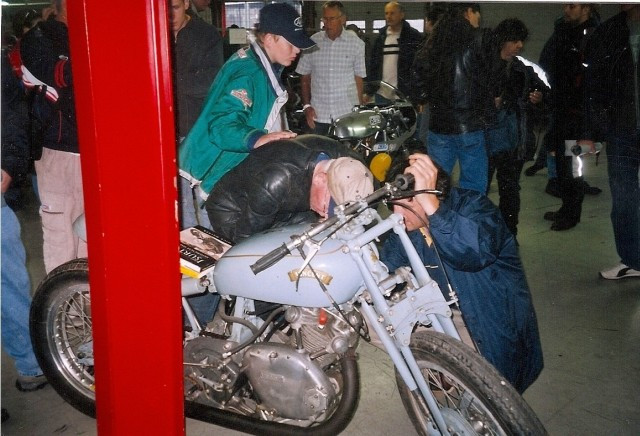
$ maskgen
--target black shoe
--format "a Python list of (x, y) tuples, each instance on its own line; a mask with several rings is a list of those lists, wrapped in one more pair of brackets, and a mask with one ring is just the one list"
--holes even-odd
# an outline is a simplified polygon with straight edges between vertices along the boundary
[(1, 408), (1, 423), (3, 423), (9, 419), (9, 417), (10, 417), (8, 412), (7, 409), (3, 408)]
[(557, 180), (558, 179), (549, 179), (549, 180), (544, 191), (548, 194), (561, 199), (559, 187)]
[(543, 165), (535, 164), (525, 170), (525, 175), (528, 176), (533, 176), (539, 171), (545, 167)]
[(560, 218), (553, 223), (551, 227), (551, 230), (556, 231), (562, 231), (570, 229), (576, 226), (579, 221), (578, 220), (570, 219), (566, 219)]
[(597, 195), (601, 193), (602, 191), (601, 189), (597, 187), (591, 186), (585, 181), (583, 181), (584, 189), (584, 193), (588, 195)]
[(549, 211), (544, 214), (544, 219), (550, 221), (554, 221), (558, 220), (560, 216), (559, 212), (557, 212)]
[(48, 383), (46, 378), (44, 375), (32, 376), (26, 376), (18, 375), (16, 382), (16, 387), (19, 391), (24, 392), (29, 392), (41, 389)]

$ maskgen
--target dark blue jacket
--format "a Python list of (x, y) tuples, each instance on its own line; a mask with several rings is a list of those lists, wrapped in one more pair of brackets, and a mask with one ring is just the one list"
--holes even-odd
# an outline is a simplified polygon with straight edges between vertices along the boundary
[[(471, 335), (481, 354), (498, 369), (521, 394), (537, 378), (543, 367), (543, 359), (536, 317), (523, 267), (519, 257), (514, 237), (506, 226), (497, 207), (485, 196), (474, 191), (453, 188), (449, 196), (429, 219), (429, 230), (437, 246), (448, 277), (458, 296), (460, 308)], [(428, 271), (446, 295), (447, 283), (436, 254), (418, 230), (408, 233), (425, 264), (437, 267)], [(393, 234), (385, 243), (381, 252), (381, 259), (392, 270), (409, 264), (397, 235)]]
[[(406, 96), (410, 95), (410, 87), (411, 69), (415, 55), (423, 39), (422, 34), (411, 26), (405, 19), (398, 40), (399, 51), (397, 68), (398, 82), (398, 89)], [(373, 81), (382, 80), (382, 73), (385, 41), (387, 36), (387, 26), (380, 29), (379, 34), (375, 41), (371, 55), (371, 59), (367, 69), (367, 81)]]

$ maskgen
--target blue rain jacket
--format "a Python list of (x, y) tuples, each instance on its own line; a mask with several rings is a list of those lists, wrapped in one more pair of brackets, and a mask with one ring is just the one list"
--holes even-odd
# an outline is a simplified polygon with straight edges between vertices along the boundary
[[(429, 231), (435, 244), (429, 245), (420, 231), (409, 232), (409, 236), (432, 277), (448, 299), (448, 286), (433, 245), (437, 246), (447, 276), (458, 296), (460, 309), (471, 336), (483, 356), (521, 393), (536, 380), (543, 367), (543, 358), (536, 317), (529, 289), (514, 237), (507, 228), (498, 209), (486, 196), (475, 191), (453, 188), (448, 198), (441, 203), (439, 208), (429, 219)], [(409, 262), (397, 235), (393, 233), (385, 242), (381, 251), (381, 259), (392, 271), (401, 266), (408, 266)]]

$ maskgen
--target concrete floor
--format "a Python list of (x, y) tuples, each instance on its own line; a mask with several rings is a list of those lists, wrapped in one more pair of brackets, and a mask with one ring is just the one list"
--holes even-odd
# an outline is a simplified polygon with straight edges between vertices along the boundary
[[(640, 279), (609, 281), (598, 278), (598, 271), (619, 261), (615, 251), (609, 215), (610, 196), (606, 172), (606, 156), (596, 168), (593, 158), (587, 160), (585, 172), (590, 183), (603, 189), (603, 194), (586, 198), (581, 222), (576, 228), (563, 232), (549, 231), (550, 223), (542, 219), (543, 212), (557, 210), (559, 200), (544, 193), (547, 172), (543, 171), (533, 177), (522, 177), (522, 208), (519, 241), (522, 256), (537, 311), (545, 360), (545, 368), (540, 377), (527, 391), (524, 396), (552, 435), (640, 435)], [(34, 393), (21, 393), (14, 388), (15, 372), (11, 360), (2, 352), (2, 407), (9, 409), (11, 418), (1, 426), (1, 435), (96, 435), (96, 422), (67, 405), (49, 386)], [(359, 409), (344, 435), (409, 435), (415, 433), (401, 404), (394, 382), (393, 368), (385, 354), (365, 343), (359, 350), (362, 375), (362, 388)], [(44, 275), (41, 250), (41, 230), (34, 200), (18, 214), (23, 225), (23, 239), (28, 250), (29, 268), (34, 288)], [(238, 435), (242, 434), (187, 418), (186, 434)], [(494, 188), (491, 197), (497, 199)]]

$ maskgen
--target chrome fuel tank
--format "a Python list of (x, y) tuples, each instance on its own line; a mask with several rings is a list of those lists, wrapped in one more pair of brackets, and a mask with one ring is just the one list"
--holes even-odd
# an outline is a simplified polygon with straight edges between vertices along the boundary
[[(291, 235), (300, 235), (310, 224), (305, 224), (271, 229), (253, 236), (231, 248), (216, 264), (213, 275), (215, 287), (219, 294), (237, 296), (277, 303), (311, 307), (326, 307), (331, 305), (330, 299), (326, 296), (317, 280), (309, 268), (298, 274), (304, 260), (298, 251), (290, 254), (271, 267), (255, 275), (250, 268), (259, 258), (276, 248), (291, 240)], [(313, 258), (310, 264), (336, 303), (341, 304), (350, 300), (364, 283), (356, 264), (348, 253), (343, 253), (341, 240), (330, 239), (325, 241), (319, 251)], [(323, 234), (316, 237), (319, 241)], [(304, 248), (306, 254), (309, 247)]]
[(352, 112), (341, 117), (334, 121), (329, 133), (341, 139), (362, 139), (374, 135), (378, 132), (384, 130), (386, 126), (386, 120), (377, 110), (361, 110), (356, 112)]

